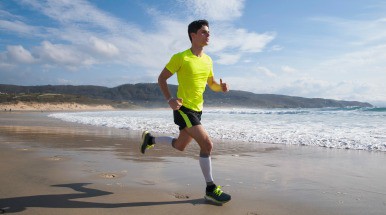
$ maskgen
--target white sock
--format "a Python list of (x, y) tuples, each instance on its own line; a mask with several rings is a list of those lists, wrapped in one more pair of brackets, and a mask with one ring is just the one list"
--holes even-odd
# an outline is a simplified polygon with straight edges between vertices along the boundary
[(160, 137), (154, 137), (154, 143), (157, 144), (169, 144), (171, 145), (173, 141), (174, 137), (168, 136), (162, 136)]
[(199, 160), (200, 166), (204, 176), (206, 182), (209, 183), (213, 183), (212, 170), (211, 162), (211, 158), (210, 156), (204, 157), (200, 155)]

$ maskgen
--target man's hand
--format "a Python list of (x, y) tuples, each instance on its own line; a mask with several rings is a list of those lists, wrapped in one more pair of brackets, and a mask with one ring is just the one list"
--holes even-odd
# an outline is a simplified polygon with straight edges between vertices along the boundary
[(222, 82), (222, 79), (220, 79), (220, 85), (222, 92), (228, 92), (229, 90), (228, 85), (227, 84)]
[(220, 83), (216, 82), (213, 76), (208, 78), (207, 83), (211, 90), (215, 91), (216, 92), (224, 92), (224, 93), (229, 91), (229, 87), (228, 84), (222, 82), (222, 79), (220, 79)]
[(168, 102), (169, 106), (174, 110), (179, 110), (182, 105), (183, 100), (180, 98), (171, 98)]

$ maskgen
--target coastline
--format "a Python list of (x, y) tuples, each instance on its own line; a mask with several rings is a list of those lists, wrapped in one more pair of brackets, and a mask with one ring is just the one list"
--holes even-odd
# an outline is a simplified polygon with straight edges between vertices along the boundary
[(300, 215), (317, 214), (381, 214), (386, 208), (386, 177), (381, 164), (386, 162), (384, 154), (362, 151), (329, 149), (312, 147), (290, 146), (268, 144), (226, 143), (216, 143), (213, 158), (214, 175), (216, 182), (232, 195), (232, 201), (220, 207), (206, 202), (203, 198), (204, 183), (196, 156), (198, 147), (193, 142), (184, 153), (178, 152), (166, 146), (159, 146), (145, 155), (141, 155), (138, 150), (139, 132), (103, 127), (95, 127), (64, 122), (48, 117), (44, 113), (28, 112), (9, 113), (1, 111), (0, 118), (1, 161), (0, 165), (3, 175), (0, 179), (0, 207), (7, 214), (15, 213), (26, 214), (201, 214), (246, 214), (273, 215), (296, 214)]
[(95, 110), (114, 110), (115, 108), (110, 105), (92, 105), (82, 104), (71, 102), (44, 103), (32, 102), (17, 102), (16, 104), (12, 104), (0, 103), (0, 110), (5, 112), (18, 111), (30, 111), (28, 112), (35, 111), (74, 111)]

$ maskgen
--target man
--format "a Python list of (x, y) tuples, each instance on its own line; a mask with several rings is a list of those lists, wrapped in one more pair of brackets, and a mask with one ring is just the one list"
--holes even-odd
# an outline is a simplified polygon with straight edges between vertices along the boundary
[[(180, 131), (178, 138), (168, 137), (154, 137), (147, 131), (143, 132), (142, 139), (141, 152), (144, 153), (146, 149), (151, 148), (156, 144), (164, 143), (169, 144), (177, 150), (183, 151), (188, 144), (194, 139), (200, 145), (200, 155), (199, 160), (200, 166), (207, 184), (205, 199), (221, 204), (229, 201), (232, 197), (225, 193), (220, 189), (221, 187), (214, 184), (212, 175), (211, 154), (213, 144), (208, 134), (205, 129), (201, 124), (201, 116), (204, 102), (203, 95), (207, 83), (211, 90), (218, 92), (228, 92), (228, 85), (220, 80), (220, 84), (215, 81), (213, 73), (213, 64), (211, 58), (203, 52), (204, 47), (209, 44), (209, 23), (205, 20), (198, 20), (189, 24), (188, 29), (188, 33), (191, 44), (191, 48), (174, 55), (159, 76), (158, 81), (161, 90), (169, 105), (173, 109), (174, 121), (179, 127)], [(168, 88), (167, 79), (177, 72), (178, 86), (177, 98), (172, 97)]]

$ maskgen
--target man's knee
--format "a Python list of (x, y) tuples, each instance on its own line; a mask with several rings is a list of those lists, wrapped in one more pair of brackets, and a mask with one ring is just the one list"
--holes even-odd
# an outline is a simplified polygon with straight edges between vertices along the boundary
[(213, 144), (208, 137), (207, 141), (206, 139), (202, 145), (201, 143), (201, 147), (200, 154), (208, 156), (210, 156), (211, 153), (213, 148)]

